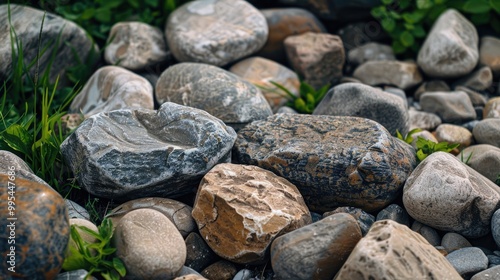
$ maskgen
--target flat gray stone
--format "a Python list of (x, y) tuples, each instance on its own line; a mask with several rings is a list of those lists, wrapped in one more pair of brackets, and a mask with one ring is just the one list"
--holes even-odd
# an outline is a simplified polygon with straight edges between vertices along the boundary
[(481, 249), (474, 247), (467, 247), (452, 252), (445, 257), (457, 271), (460, 275), (466, 279), (470, 278), (472, 276), (478, 272), (488, 269), (488, 259)]
[(474, 127), (473, 132), (474, 137), (479, 144), (488, 144), (492, 145), (496, 147), (500, 147), (500, 118), (490, 118), (482, 120)]
[(448, 232), (443, 237), (441, 242), (441, 246), (443, 246), (449, 254), (450, 253), (459, 249), (468, 247), (472, 247), (471, 243), (464, 237), (458, 233)]
[(393, 85), (404, 90), (406, 90), (419, 84), (424, 80), (418, 68), (417, 64), (412, 62), (390, 61), (386, 61), (369, 61), (359, 66), (353, 73), (353, 77), (360, 80), (365, 84), (373, 86), (378, 85)]
[(493, 182), (495, 182), (500, 171), (498, 167), (500, 166), (500, 148), (487, 144), (478, 144), (466, 148), (456, 157), (461, 160), (465, 161), (471, 156), (467, 164), (472, 168)]
[(495, 266), (490, 268), (489, 268), (480, 272), (479, 272), (473, 276), (470, 280), (493, 280), (500, 279), (500, 266)]
[(470, 99), (466, 93), (458, 91), (456, 92), (428, 92), (423, 94), (420, 98), (420, 104), (423, 111), (437, 114), (441, 118), (443, 122), (460, 124), (472, 120), (476, 119), (477, 115)]
[(102, 197), (112, 198), (117, 200), (157, 196), (179, 196), (192, 191), (206, 172), (218, 163), (230, 161), (231, 151), (236, 135), (232, 128), (225, 126), (223, 122), (203, 111), (172, 103), (164, 103), (158, 111), (148, 110), (120, 110), (94, 115), (82, 123), (76, 131), (62, 143), (61, 150), (65, 160), (76, 176), (80, 185), (91, 194)]

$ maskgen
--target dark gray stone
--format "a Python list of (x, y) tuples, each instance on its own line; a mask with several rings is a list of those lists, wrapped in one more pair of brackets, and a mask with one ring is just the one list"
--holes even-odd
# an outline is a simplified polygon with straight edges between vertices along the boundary
[(248, 269), (242, 269), (234, 276), (233, 280), (248, 280), (252, 279), (252, 277), (256, 276), (254, 272)]
[(158, 111), (146, 110), (120, 110), (97, 114), (84, 121), (75, 132), (62, 143), (61, 150), (64, 158), (76, 176), (80, 185), (91, 194), (102, 197), (112, 198), (116, 200), (157, 196), (179, 196), (193, 191), (203, 176), (217, 163), (230, 161), (231, 151), (236, 135), (233, 129), (225, 126), (223, 122), (203, 111), (171, 103), (164, 103)]
[[(500, 247), (500, 209), (499, 209), (495, 211), (491, 219), (491, 229), (494, 240), (498, 247)], [(497, 252), (499, 251), (494, 251)], [(498, 254), (499, 255), (500, 257), (500, 254)]]
[(399, 223), (407, 226), (410, 227), (410, 218), (408, 214), (405, 209), (400, 206), (396, 204), (392, 204), (383, 209), (377, 214), (376, 221), (388, 219), (393, 220)]
[(66, 205), (68, 209), (68, 213), (69, 219), (77, 218), (80, 219), (84, 219), (90, 221), (90, 215), (86, 209), (75, 202), (71, 200), (67, 199), (65, 199)]
[(213, 263), (216, 258), (216, 255), (205, 242), (201, 236), (197, 233), (193, 232), (187, 236), (185, 240), (187, 251), (185, 266), (189, 267), (197, 271), (201, 271), (210, 264)]
[(488, 261), (489, 268), (490, 267), (500, 265), (500, 257), (499, 257), (495, 255), (487, 255)]
[(474, 127), (481, 121), (479, 120), (472, 120), (474, 121), (467, 122), (461, 125), (466, 128), (470, 131), (473, 132)]
[(452, 252), (445, 257), (452, 265), (462, 277), (468, 279), (475, 274), (479, 272), (488, 268), (488, 259), (481, 249), (474, 247), (470, 247), (466, 248), (463, 248)]
[(446, 250), (449, 253), (459, 249), (468, 247), (472, 247), (472, 245), (466, 238), (461, 235), (457, 233), (449, 232), (444, 235), (442, 239), (441, 244)]
[(412, 226), (411, 229), (416, 232), (423, 236), (429, 243), (430, 244), (434, 246), (438, 246), (441, 242), (441, 238), (437, 231), (433, 228), (423, 224), (417, 221), (415, 221)]
[(473, 129), (473, 134), (475, 139), (477, 143), (482, 144), (489, 144), (500, 148), (500, 118), (489, 118), (480, 121)]
[(470, 280), (495, 280), (500, 279), (500, 266), (495, 266), (490, 268), (489, 268), (480, 272), (479, 272), (473, 276)]
[(368, 232), (370, 228), (375, 221), (375, 217), (371, 214), (367, 213), (361, 209), (353, 207), (345, 206), (347, 207), (339, 207), (334, 210), (329, 212), (325, 212), (322, 217), (326, 217), (337, 213), (347, 213), (351, 215), (357, 220), (358, 224), (359, 225), (363, 236), (365, 236)]
[(420, 104), (423, 111), (437, 114), (441, 118), (443, 122), (459, 124), (476, 119), (477, 116), (472, 103), (467, 94), (463, 92), (426, 92), (420, 98)]

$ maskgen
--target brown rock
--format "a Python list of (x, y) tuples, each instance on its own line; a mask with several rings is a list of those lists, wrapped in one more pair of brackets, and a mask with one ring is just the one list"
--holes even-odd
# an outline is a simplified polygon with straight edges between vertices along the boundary
[(467, 129), (461, 126), (449, 124), (442, 124), (437, 127), (435, 133), (436, 139), (440, 142), (444, 141), (450, 143), (456, 144), (460, 144), (460, 148), (462, 149), (471, 145), (474, 139), (472, 133)]
[(412, 231), (407, 227), (391, 220), (383, 220), (375, 223), (372, 227), (369, 232), (356, 246), (346, 262), (334, 279), (338, 280), (367, 279), (442, 279), (463, 279), (461, 277), (441, 253), (440, 253), (420, 235)]
[(404, 90), (408, 89), (421, 83), (423, 79), (416, 63), (411, 62), (391, 61), (369, 61), (359, 66), (353, 73), (353, 77), (359, 79), (364, 83), (371, 86), (380, 85), (393, 85)]
[(194, 205), (192, 215), (197, 223), (201, 235), (214, 252), (225, 259), (238, 263), (244, 264), (261, 262), (265, 259), (267, 249), (275, 237), (311, 223), (311, 216), (297, 188), (286, 180), (258, 167), (232, 164), (219, 164), (206, 174), (200, 184)]
[(485, 119), (490, 118), (500, 118), (500, 97), (497, 97), (489, 99), (484, 108), (483, 114), (483, 118)]
[(213, 280), (225, 280), (232, 279), (236, 275), (238, 271), (235, 265), (230, 262), (223, 260), (215, 263), (211, 265), (202, 271), (201, 274), (208, 279)]

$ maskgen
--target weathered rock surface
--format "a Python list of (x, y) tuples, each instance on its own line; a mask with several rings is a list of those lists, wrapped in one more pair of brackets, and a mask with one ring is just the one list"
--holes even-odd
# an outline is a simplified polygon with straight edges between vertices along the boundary
[(123, 262), (127, 269), (127, 277), (134, 279), (173, 279), (182, 268), (186, 258), (186, 249), (184, 241), (181, 235), (174, 225), (164, 214), (152, 209), (137, 209), (125, 215), (121, 220), (114, 232), (114, 243), (117, 249), (116, 254)]
[(474, 137), (479, 144), (489, 144), (500, 148), (500, 118), (488, 118), (481, 121), (474, 126), (473, 133)]
[(394, 53), (391, 46), (385, 45), (375, 42), (371, 42), (360, 46), (353, 49), (348, 52), (348, 61), (351, 65), (356, 66), (360, 65), (368, 61), (377, 61), (392, 60), (396, 60)]
[(88, 273), (89, 272), (83, 269), (78, 269), (80, 270), (68, 271), (70, 272), (65, 272), (58, 274), (55, 280), (97, 280), (94, 276), (87, 277)]
[(495, 37), (486, 36), (481, 38), (479, 51), (480, 61), (481, 64), (489, 66), (496, 77), (500, 77), (500, 39)]
[(345, 213), (349, 214), (355, 218), (361, 230), (362, 235), (365, 236), (372, 225), (375, 221), (375, 217), (372, 215), (358, 208), (346, 206), (347, 207), (339, 207), (332, 211), (326, 212), (323, 214), (323, 218), (325, 218), (331, 215), (339, 213)]
[(289, 180), (298, 187), (312, 211), (324, 212), (346, 205), (357, 207), (367, 211), (379, 210), (388, 205), (399, 193), (404, 182), (416, 163), (413, 149), (408, 145), (394, 138), (378, 123), (364, 118), (305, 115), (280, 114), (269, 118), (265, 121), (254, 122), (239, 131), (233, 151), (235, 160), (239, 163), (257, 165)]
[(97, 196), (112, 198), (116, 200), (143, 197), (164, 196), (179, 196), (192, 191), (204, 174), (219, 162), (226, 162), (230, 160), (230, 154), (236, 135), (233, 129), (225, 126), (223, 122), (203, 111), (171, 103), (164, 103), (158, 111), (146, 110), (119, 110), (95, 115), (86, 120), (77, 130), (62, 143), (61, 150), (64, 158), (77, 177), (79, 184), (87, 191)]
[(168, 101), (196, 108), (201, 109), (222, 120), (227, 124), (239, 124), (251, 122), (255, 120), (264, 119), (273, 114), (270, 106), (258, 88), (241, 78), (232, 73), (217, 67), (205, 64), (195, 63), (179, 63), (165, 70), (160, 77), (156, 85), (156, 100), (161, 104)]
[(405, 90), (415, 86), (422, 82), (423, 79), (418, 68), (417, 64), (411, 62), (391, 61), (369, 61), (362, 64), (354, 71), (353, 76), (361, 81), (365, 84), (373, 86), (378, 85), (393, 85)]
[(165, 29), (165, 36), (170, 49), (177, 60), (183, 62), (200, 62), (220, 66), (224, 65), (249, 55), (261, 49), (268, 37), (268, 27), (265, 17), (256, 9), (246, 1), (238, 0), (203, 0), (188, 3), (178, 8), (169, 16)]
[(500, 172), (498, 168), (500, 165), (500, 148), (487, 144), (478, 144), (465, 148), (457, 157), (458, 159), (466, 161), (470, 156), (470, 158), (466, 164), (493, 182), (496, 180), (499, 173)]
[(469, 247), (467, 248), (463, 248), (452, 252), (445, 257), (457, 271), (464, 279), (468, 279), (475, 274), (488, 268), (488, 259), (481, 249), (473, 247)]
[(479, 272), (473, 276), (470, 280), (495, 280), (500, 278), (500, 266), (494, 266), (480, 272)]
[(457, 232), (466, 237), (476, 238), (488, 234), (490, 230), (490, 220), (494, 211), (500, 207), (500, 188), (492, 182), (448, 153), (438, 152), (430, 155), (418, 165), (406, 181), (403, 192), (403, 203), (408, 212), (414, 219), (439, 230)]
[(278, 236), (311, 223), (311, 215), (301, 195), (295, 186), (286, 180), (268, 171), (255, 166), (250, 166), (230, 164), (219, 164), (207, 173), (200, 184), (194, 205), (192, 215), (198, 225), (201, 234), (213, 251), (224, 259), (243, 264), (263, 262), (266, 257), (266, 252), (272, 241)]
[(110, 41), (107, 45), (104, 53), (104, 57), (107, 63), (113, 65), (118, 65), (128, 69), (136, 70), (145, 68), (147, 66), (155, 64), (163, 61), (167, 58), (168, 52), (167, 45), (163, 33), (159, 28), (140, 22), (118, 22), (112, 27), (108, 37)]
[(83, 113), (86, 118), (98, 113), (127, 108), (137, 108), (154, 109), (153, 93), (153, 89), (150, 83), (144, 78), (123, 68), (115, 66), (105, 66), (96, 71), (87, 82), (81, 91), (73, 100), (70, 106), (70, 113)]
[(433, 130), (442, 123), (441, 118), (437, 115), (433, 113), (424, 112), (415, 110), (414, 109), (410, 109), (408, 113), (409, 115), (409, 120), (410, 126), (409, 130), (412, 130), (416, 128), (419, 128), (423, 130)]
[[(456, 88), (455, 86), (455, 91), (461, 91), (466, 93), (474, 106), (484, 107), (486, 104), (488, 100), (487, 100), (486, 96), (474, 90), (467, 87), (461, 86), (457, 86)], [(480, 116), (478, 113), (478, 117)]]
[(366, 237), (360, 240), (335, 279), (339, 280), (358, 279), (456, 279), (462, 279), (448, 261), (431, 245), (420, 235), (412, 231), (407, 227), (391, 220), (377, 221), (372, 227)]
[(474, 141), (472, 133), (467, 129), (463, 127), (457, 125), (447, 124), (441, 124), (436, 128), (435, 133), (436, 139), (440, 142), (444, 142), (460, 144), (460, 148), (464, 148), (470, 146)]
[(271, 248), (271, 263), (277, 279), (332, 279), (342, 266), (357, 243), (362, 237), (358, 223), (352, 216), (346, 213), (339, 213), (327, 217), (317, 222), (280, 236), (273, 241)]
[(449, 9), (441, 14), (434, 24), (418, 54), (417, 62), (424, 73), (431, 77), (446, 78), (454, 78), (466, 75), (473, 70), (477, 64), (479, 59), (478, 42), (478, 35), (474, 26), (461, 14), (453, 9)]
[(381, 124), (388, 130), (391, 135), (395, 135), (398, 129), (403, 135), (407, 133), (409, 129), (409, 115), (405, 105), (405, 101), (400, 98), (394, 98), (394, 95), (366, 85), (354, 83), (347, 83), (336, 86), (329, 90), (321, 102), (317, 106), (313, 113), (315, 115), (352, 116), (357, 117), (361, 117), (373, 120)]
[(462, 92), (426, 92), (420, 98), (420, 104), (423, 111), (437, 114), (441, 118), (443, 122), (450, 123), (464, 123), (468, 121), (476, 119), (477, 116), (472, 103), (466, 93)]
[(484, 119), (491, 118), (500, 118), (500, 97), (496, 97), (489, 99), (485, 105), (485, 107), (483, 113), (483, 117)]

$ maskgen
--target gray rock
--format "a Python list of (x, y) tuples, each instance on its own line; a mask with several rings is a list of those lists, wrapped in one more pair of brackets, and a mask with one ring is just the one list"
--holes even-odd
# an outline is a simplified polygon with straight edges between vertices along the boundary
[(400, 206), (396, 204), (391, 204), (386, 207), (379, 212), (376, 217), (376, 221), (378, 221), (388, 219), (395, 221), (408, 227), (410, 227), (410, 218), (406, 210)]
[(500, 148), (500, 118), (489, 118), (480, 121), (473, 129), (473, 134), (476, 141), (480, 144), (489, 144)]
[(464, 148), (469, 146), (474, 142), (473, 136), (471, 132), (465, 128), (461, 126), (449, 124), (441, 124), (436, 128), (435, 132), (435, 136), (438, 142), (446, 142), (456, 144), (460, 144), (459, 148)]
[(484, 108), (483, 117), (484, 119), (491, 118), (500, 118), (500, 97), (495, 97), (488, 100)]
[(354, 66), (360, 65), (368, 61), (396, 60), (396, 59), (391, 46), (373, 42), (368, 43), (352, 49), (348, 52), (348, 62)]
[(476, 91), (464, 86), (456, 86), (455, 89), (457, 91), (461, 91), (466, 93), (469, 97), (473, 106), (479, 106), (484, 107), (486, 104), (488, 100), (487, 99), (483, 94), (476, 92)]
[(57, 275), (57, 277), (53, 280), (96, 280), (96, 278), (92, 276), (91, 275), (88, 279), (87, 277), (88, 273), (89, 272), (83, 269), (79, 269), (79, 270), (70, 271), (61, 273)]
[(491, 219), (491, 226), (492, 234), (496, 244), (500, 247), (500, 209), (495, 211)]
[(361, 230), (362, 235), (365, 236), (374, 222), (375, 222), (375, 217), (372, 215), (358, 208), (346, 206), (347, 207), (339, 207), (332, 211), (326, 212), (323, 215), (324, 218), (331, 215), (338, 213), (347, 213), (354, 217), (356, 219)]
[(466, 128), (471, 132), (472, 132), (474, 128), (480, 121), (481, 120), (472, 120), (474, 121), (467, 122), (461, 125)]
[(141, 108), (153, 110), (154, 106), (153, 93), (153, 88), (149, 82), (144, 78), (132, 72), (120, 67), (114, 66), (105, 66), (96, 71), (87, 82), (80, 92), (73, 100), (69, 108), (70, 113), (83, 113), (86, 118), (98, 113), (127, 108)]
[(500, 279), (500, 266), (495, 266), (477, 273), (469, 280), (493, 280)]
[(403, 183), (416, 164), (414, 152), (410, 146), (392, 137), (386, 129), (378, 123), (364, 118), (305, 115), (280, 114), (270, 117), (265, 121), (255, 121), (239, 131), (233, 151), (235, 160), (239, 163), (257, 165), (289, 180), (298, 187), (312, 211), (326, 212), (340, 206), (350, 205), (368, 211), (380, 210), (392, 202), (400, 191)]
[(187, 255), (185, 265), (197, 271), (201, 271), (210, 264), (213, 263), (216, 258), (216, 255), (210, 248), (199, 234), (194, 231), (187, 236), (185, 240), (187, 251)]
[(70, 219), (76, 218), (81, 219), (89, 220), (90, 222), (90, 215), (86, 209), (75, 202), (71, 200), (67, 199), (65, 199), (66, 205), (68, 209), (68, 215)]
[(495, 255), (487, 255), (488, 261), (488, 266), (490, 267), (500, 265), (500, 257), (499, 257)]
[(317, 106), (313, 113), (315, 115), (353, 116), (357, 117), (361, 117), (373, 120), (381, 124), (388, 130), (391, 135), (395, 135), (398, 129), (403, 135), (409, 131), (409, 116), (408, 111), (405, 106), (405, 101), (399, 98), (394, 98), (394, 95), (387, 93), (375, 88), (366, 85), (353, 83), (347, 83), (336, 86), (329, 90), (321, 102)]
[[(48, 66), (51, 65), (49, 77), (54, 83), (58, 75), (64, 82), (66, 70), (79, 64), (78, 60), (85, 61), (93, 46), (92, 39), (87, 35), (85, 30), (74, 23), (70, 21), (51, 13), (45, 14), (44, 26), (40, 35), (40, 29), (44, 13), (43, 11), (20, 5), (10, 4), (10, 16), (9, 13), (9, 4), (0, 5), (0, 26), (4, 26), (0, 32), (0, 62), (0, 79), (3, 80), (7, 78), (13, 70), (12, 67), (12, 54), (10, 34), (9, 16), (18, 39), (22, 42), (24, 64), (27, 65), (35, 61), (37, 54), (37, 47), (40, 43), (42, 49), (47, 48), (43, 55), (41, 55), (39, 61), (39, 73), (44, 73)], [(35, 78), (35, 69), (38, 67), (32, 67), (29, 71), (31, 77)], [(56, 41), (60, 42), (56, 47), (55, 43)]]
[(479, 52), (480, 60), (480, 64), (489, 66), (496, 77), (500, 77), (500, 39), (495, 37), (486, 36), (481, 38)]
[(156, 100), (161, 104), (168, 101), (204, 110), (210, 114), (220, 119), (227, 124), (245, 124), (257, 120), (264, 119), (272, 114), (271, 107), (257, 87), (232, 73), (217, 67), (205, 64), (195, 63), (181, 63), (170, 67), (162, 73), (156, 85)]
[(97, 196), (118, 199), (159, 196), (179, 196), (192, 191), (206, 172), (219, 162), (226, 162), (230, 160), (230, 154), (236, 135), (233, 129), (225, 126), (223, 122), (203, 111), (171, 103), (164, 103), (158, 111), (146, 110), (119, 110), (95, 115), (86, 120), (75, 132), (62, 143), (61, 150), (64, 158), (77, 177), (79, 184), (87, 191)]
[(500, 171), (498, 168), (500, 165), (500, 148), (487, 144), (478, 144), (466, 148), (456, 157), (464, 162), (470, 157), (467, 163), (469, 166), (490, 180), (495, 182)]
[(467, 248), (463, 248), (452, 252), (446, 256), (446, 258), (462, 277), (468, 279), (475, 274), (479, 272), (488, 268), (488, 259), (481, 249), (474, 247), (469, 247)]
[(489, 66), (484, 66), (473, 72), (454, 83), (454, 87), (461, 86), (470, 88), (474, 90), (478, 90), (480, 91), (488, 89), (492, 85), (493, 81), (493, 75), (491, 70)]
[(437, 115), (433, 113), (418, 111), (410, 108), (409, 113), (410, 130), (412, 130), (416, 128), (419, 128), (423, 130), (428, 130), (432, 131), (433, 130), (442, 123), (441, 118)]
[(399, 97), (403, 99), (406, 108), (408, 109), (408, 104), (406, 94), (404, 90), (395, 87), (387, 86), (385, 88), (384, 86), (384, 91), (390, 93)]
[(424, 73), (431, 77), (446, 78), (454, 78), (466, 75), (472, 71), (477, 64), (479, 59), (478, 42), (478, 35), (474, 25), (467, 20), (462, 14), (453, 9), (449, 9), (440, 15), (429, 33), (418, 54), (417, 62)]
[(468, 121), (476, 119), (477, 116), (471, 101), (467, 94), (463, 92), (426, 92), (420, 98), (420, 104), (423, 111), (437, 114), (441, 118), (443, 122), (450, 123), (464, 123)]
[(464, 236), (473, 238), (485, 236), (490, 230), (490, 220), (493, 213), (500, 205), (500, 188), (492, 182), (448, 153), (442, 152), (437, 152), (430, 155), (418, 165), (406, 181), (403, 191), (403, 203), (409, 214), (416, 220), (439, 230), (457, 232)]
[(242, 0), (203, 0), (188, 3), (178, 8), (169, 16), (165, 29), (165, 36), (170, 49), (177, 60), (183, 62), (201, 62), (218, 66), (222, 66), (251, 54), (262, 48), (268, 38), (268, 26), (265, 18), (260, 12), (247, 2)]
[(167, 45), (163, 33), (159, 28), (140, 22), (117, 22), (111, 29), (108, 36), (108, 43), (105, 48), (104, 57), (107, 63), (113, 65), (121, 66), (125, 68), (135, 70), (142, 69), (148, 66), (162, 62), (167, 58), (168, 52)]
[(301, 228), (280, 236), (273, 241), (271, 248), (271, 263), (277, 279), (332, 279), (340, 269), (351, 252), (362, 237), (360, 229), (354, 217), (346, 213), (339, 213), (327, 217), (320, 221)]
[(287, 106), (283, 106), (281, 107), (280, 107), (276, 113), (277, 114), (283, 113), (284, 114), (298, 114), (298, 112), (292, 108), (291, 108)]
[(412, 226), (411, 229), (419, 234), (426, 239), (428, 243), (434, 246), (438, 246), (441, 242), (441, 238), (437, 231), (433, 228), (423, 224), (417, 221), (414, 221)]
[(234, 277), (233, 280), (251, 280), (252, 278), (252, 277), (256, 276), (254, 272), (248, 269), (243, 269), (239, 271), (238, 272)]
[(423, 82), (417, 89), (414, 94), (415, 100), (419, 100), (421, 95), (426, 92), (446, 92), (451, 91), (451, 90), (447, 83), (441, 80), (431, 80), (429, 81)]
[(466, 238), (459, 234), (457, 233), (449, 232), (444, 235), (442, 239), (441, 244), (446, 250), (449, 253), (459, 249), (468, 247), (472, 247), (472, 245)]
[(357, 68), (353, 73), (353, 77), (358, 79), (365, 84), (373, 86), (378, 85), (393, 85), (405, 90), (415, 86), (422, 82), (423, 78), (416, 64), (411, 62), (391, 61), (368, 61)]
[(4, 150), (0, 150), (0, 174), (4, 174), (9, 175), (9, 172), (13, 172), (12, 168), (14, 168), (16, 178), (21, 178), (42, 184), (52, 189), (54, 189), (46, 183), (46, 182), (34, 174), (30, 167), (19, 157), (13, 153)]

